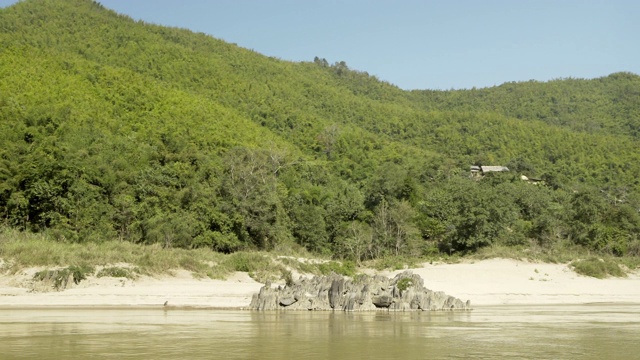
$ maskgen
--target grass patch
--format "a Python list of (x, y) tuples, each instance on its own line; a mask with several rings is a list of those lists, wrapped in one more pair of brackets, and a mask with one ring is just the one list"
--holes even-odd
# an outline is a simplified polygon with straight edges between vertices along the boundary
[(592, 257), (587, 259), (572, 261), (571, 265), (576, 273), (596, 278), (602, 279), (610, 276), (619, 277), (626, 277), (625, 273), (616, 262), (610, 259), (601, 259), (596, 257)]
[(305, 261), (298, 260), (297, 258), (285, 257), (280, 256), (277, 259), (280, 263), (287, 267), (297, 271), (301, 273), (312, 274), (319, 274), (320, 272), (316, 263)]
[(356, 275), (356, 267), (354, 262), (350, 261), (344, 261), (340, 262), (336, 261), (328, 261), (330, 262), (325, 262), (317, 264), (318, 269), (321, 274), (327, 275), (333, 272), (340, 275), (352, 277)]
[(627, 256), (625, 257), (619, 258), (620, 263), (632, 271), (636, 270), (640, 268), (640, 256)]
[(184, 249), (164, 249), (159, 245), (142, 245), (118, 241), (110, 241), (98, 243), (64, 243), (56, 241), (44, 235), (17, 231), (9, 229), (0, 229), (0, 256), (5, 262), (4, 266), (7, 270), (15, 272), (22, 268), (39, 266), (53, 268), (67, 267), (71, 264), (87, 264), (107, 267), (113, 264), (124, 263), (136, 267), (141, 274), (164, 274), (176, 269), (185, 269), (193, 272), (198, 275), (204, 276), (211, 271), (211, 267), (221, 262), (225, 255), (205, 249), (188, 250)]
[[(4, 271), (15, 272), (27, 267), (41, 267), (51, 269), (65, 269), (74, 281), (81, 281), (90, 272), (80, 269), (90, 267), (105, 268), (99, 272), (99, 276), (105, 276), (135, 278), (139, 274), (153, 275), (160, 274), (170, 274), (172, 270), (183, 269), (190, 271), (195, 276), (223, 279), (235, 271), (247, 272), (254, 279), (261, 282), (281, 279), (292, 282), (291, 271), (316, 275), (334, 273), (354, 277), (357, 271), (355, 263), (346, 261), (298, 259), (312, 257), (298, 249), (289, 250), (288, 257), (278, 252), (270, 253), (254, 251), (244, 251), (226, 255), (207, 249), (167, 249), (157, 245), (143, 245), (117, 241), (110, 241), (98, 243), (63, 243), (54, 240), (45, 235), (18, 231), (0, 227), (0, 264)], [(604, 264), (580, 247), (566, 243), (559, 242), (553, 246), (544, 248), (539, 246), (521, 247), (493, 246), (481, 249), (476, 254), (468, 255), (469, 259), (508, 258), (555, 263), (568, 263), (575, 259), (585, 259), (571, 263), (578, 273), (595, 277), (624, 276), (624, 269), (634, 270), (640, 268), (640, 257), (634, 256), (618, 258), (605, 257)], [(396, 270), (414, 267), (430, 259), (396, 256), (389, 256), (384, 258), (367, 261), (362, 265), (379, 270), (389, 269)], [(462, 260), (459, 255), (441, 257), (437, 260), (452, 263)], [(59, 276), (64, 277), (64, 273), (52, 274), (41, 273), (39, 277), (53, 279)], [(112, 264), (126, 264), (123, 269)]]
[(407, 268), (417, 267), (422, 261), (421, 259), (401, 256), (389, 256), (378, 259), (366, 261), (363, 265), (370, 267), (377, 270), (383, 270), (387, 269), (396, 270), (401, 270)]
[(119, 267), (115, 266), (113, 267), (106, 267), (100, 270), (96, 275), (98, 278), (103, 277), (124, 278), (131, 279), (136, 279), (139, 272), (138, 268), (131, 268)]
[(247, 272), (253, 278), (261, 282), (283, 278), (286, 269), (282, 264), (273, 262), (273, 256), (264, 252), (250, 251), (238, 252), (228, 255), (215, 252), (209, 249), (165, 249), (158, 244), (150, 245), (142, 245), (118, 241), (110, 241), (98, 243), (62, 243), (43, 235), (0, 228), (0, 257), (5, 261), (4, 269), (15, 272), (23, 268), (39, 266), (51, 268), (63, 268), (73, 264), (88, 264), (105, 268), (101, 276), (132, 277), (136, 275), (121, 269), (115, 268), (110, 264), (127, 264), (137, 269), (136, 273), (149, 275), (170, 274), (172, 270), (183, 269), (190, 271), (195, 276), (223, 279), (231, 273), (237, 271)]
[(272, 260), (268, 257), (258, 252), (237, 252), (229, 255), (225, 258), (223, 263), (232, 271), (248, 272), (249, 273), (266, 269), (273, 264)]
[(290, 257), (279, 256), (276, 261), (284, 266), (302, 273), (318, 275), (327, 275), (333, 272), (340, 275), (354, 277), (357, 271), (356, 264), (352, 261), (319, 260), (299, 259)]
[(271, 257), (265, 253), (257, 252), (245, 252), (244, 251), (230, 254), (225, 256), (220, 264), (220, 270), (227, 273), (238, 271), (243, 272), (247, 272), (255, 281), (264, 282), (271, 280), (276, 280), (282, 278), (285, 274), (285, 270), (284, 266), (275, 263)]

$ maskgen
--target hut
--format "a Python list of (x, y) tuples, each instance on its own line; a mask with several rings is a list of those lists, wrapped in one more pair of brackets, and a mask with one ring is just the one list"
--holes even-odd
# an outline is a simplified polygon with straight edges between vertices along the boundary
[(503, 166), (484, 166), (472, 165), (471, 167), (470, 165), (471, 176), (474, 177), (481, 177), (487, 174), (487, 173), (496, 172), (508, 172), (509, 170), (507, 167)]

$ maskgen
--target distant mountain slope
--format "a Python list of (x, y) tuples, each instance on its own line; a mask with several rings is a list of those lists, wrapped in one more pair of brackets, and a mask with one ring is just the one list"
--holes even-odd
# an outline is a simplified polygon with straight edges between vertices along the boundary
[[(0, 161), (0, 216), (5, 225), (36, 231), (49, 231), (65, 241), (88, 241), (116, 238), (130, 241), (188, 247), (206, 246), (221, 251), (298, 244), (310, 250), (358, 260), (390, 254), (420, 254), (434, 249), (470, 251), (495, 242), (552, 244), (564, 239), (601, 250), (629, 253), (636, 243), (640, 217), (633, 209), (640, 203), (640, 179), (638, 75), (620, 73), (596, 80), (560, 80), (547, 83), (511, 83), (488, 89), (461, 91), (405, 91), (340, 63), (329, 64), (321, 58), (301, 63), (283, 62), (202, 34), (133, 21), (89, 0), (26, 0), (0, 11)], [(469, 165), (508, 165), (513, 172), (484, 181), (469, 180)], [(520, 174), (545, 179), (547, 186), (535, 187), (518, 179)]]
[(509, 117), (521, 119), (536, 119), (552, 125), (557, 125), (577, 131), (592, 133), (608, 133), (640, 137), (640, 76), (630, 73), (616, 73), (609, 76), (593, 80), (573, 79), (556, 80), (545, 83), (535, 82), (508, 83), (491, 88), (455, 91), (413, 91), (413, 97), (429, 109), (467, 111), (486, 111), (497, 112)]

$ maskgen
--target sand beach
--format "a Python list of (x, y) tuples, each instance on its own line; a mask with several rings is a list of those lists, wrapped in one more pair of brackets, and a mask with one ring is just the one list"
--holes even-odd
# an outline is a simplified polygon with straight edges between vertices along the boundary
[[(491, 259), (479, 261), (469, 261), (453, 264), (425, 264), (409, 270), (422, 276), (426, 287), (432, 290), (441, 291), (464, 300), (470, 300), (473, 307), (500, 305), (547, 305), (609, 303), (640, 303), (640, 273), (633, 273), (624, 278), (597, 279), (576, 274), (567, 264), (536, 263), (506, 259)], [(205, 278), (194, 278), (189, 272), (180, 270), (168, 275), (154, 277), (142, 276), (134, 280), (122, 278), (91, 277), (62, 291), (40, 288), (32, 279), (37, 269), (25, 269), (15, 274), (0, 275), (0, 308), (45, 307), (156, 307), (181, 307), (235, 309), (247, 308), (253, 295), (264, 285), (255, 281), (245, 273), (238, 272), (224, 280), (216, 280)], [(378, 273), (385, 276), (393, 276), (401, 271), (383, 271)]]

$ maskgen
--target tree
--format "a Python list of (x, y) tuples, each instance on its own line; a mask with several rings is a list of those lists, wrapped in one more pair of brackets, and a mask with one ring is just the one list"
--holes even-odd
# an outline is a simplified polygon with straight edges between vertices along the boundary
[(341, 258), (355, 261), (358, 265), (362, 261), (368, 258), (373, 258), (373, 232), (371, 226), (365, 223), (358, 221), (344, 222), (335, 247), (336, 254)]
[(418, 240), (419, 232), (413, 222), (415, 215), (415, 211), (407, 201), (395, 201), (389, 204), (385, 199), (377, 206), (372, 226), (374, 231), (373, 248), (374, 257), (379, 257), (384, 254), (390, 253), (396, 255), (404, 254), (411, 255), (417, 255), (418, 247)]
[(279, 162), (275, 161), (276, 157), (267, 151), (247, 148), (234, 148), (224, 156), (225, 171), (222, 184), (222, 191), (230, 211), (238, 213), (243, 218), (243, 230), (237, 235), (241, 239), (247, 235), (256, 247), (263, 249), (270, 249), (278, 243), (283, 242), (290, 238), (289, 220), (283, 207), (280, 194), (284, 189), (280, 188), (276, 172), (281, 168)]

